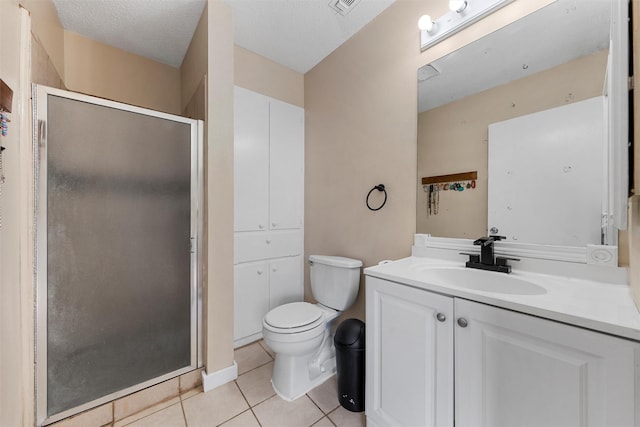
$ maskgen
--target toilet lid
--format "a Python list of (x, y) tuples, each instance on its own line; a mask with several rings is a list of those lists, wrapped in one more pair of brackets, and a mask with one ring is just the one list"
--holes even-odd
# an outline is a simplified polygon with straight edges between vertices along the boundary
[(283, 305), (275, 308), (267, 313), (264, 320), (269, 325), (275, 328), (287, 329), (294, 328), (299, 328), (314, 323), (322, 317), (322, 310), (312, 304), (304, 302), (296, 302)]

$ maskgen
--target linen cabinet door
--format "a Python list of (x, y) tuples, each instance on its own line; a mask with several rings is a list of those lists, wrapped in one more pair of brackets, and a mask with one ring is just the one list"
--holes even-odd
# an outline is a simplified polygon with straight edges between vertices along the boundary
[(455, 325), (455, 362), (456, 426), (516, 427), (521, 426), (637, 426), (637, 386), (639, 379), (640, 344), (634, 342), (560, 323), (464, 300), (455, 299), (456, 318), (465, 326)]
[(256, 231), (268, 229), (269, 183), (269, 99), (264, 96), (235, 86), (234, 92), (234, 231)]
[(251, 262), (247, 263), (237, 264), (234, 268), (234, 339), (237, 345), (243, 345), (238, 340), (256, 335), (262, 333), (262, 319), (268, 311), (269, 297), (268, 273), (267, 262)]
[(270, 171), (269, 182), (270, 204), (270, 229), (293, 229), (302, 227), (304, 164), (304, 109), (277, 100), (271, 100), (270, 105)]
[(296, 256), (269, 261), (269, 293), (270, 309), (288, 303), (302, 301), (302, 268), (300, 256)]
[(366, 281), (366, 413), (368, 426), (453, 426), (453, 298), (367, 276)]

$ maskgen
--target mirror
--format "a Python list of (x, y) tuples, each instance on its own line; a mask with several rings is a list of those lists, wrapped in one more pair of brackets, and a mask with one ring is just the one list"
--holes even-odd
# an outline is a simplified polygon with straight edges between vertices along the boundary
[[(616, 198), (626, 200), (625, 175), (628, 180), (628, 167), (623, 159), (616, 161), (621, 145), (626, 150), (626, 135), (617, 148), (610, 143), (628, 130), (627, 119), (614, 111), (620, 104), (612, 84), (627, 77), (614, 75), (611, 69), (621, 69), (616, 58), (619, 46), (612, 44), (611, 20), (618, 22), (623, 11), (610, 0), (559, 0), (423, 67), (418, 70), (418, 175), (416, 232), (441, 237), (474, 238), (489, 234), (502, 234), (503, 224), (491, 224), (491, 211), (499, 213), (515, 208), (515, 200), (526, 201), (516, 217), (520, 218), (527, 214), (526, 235), (509, 229), (508, 239), (526, 243), (578, 246), (589, 244), (617, 244), (617, 228), (626, 229), (625, 209), (614, 206)], [(536, 115), (556, 116), (557, 109), (597, 98), (602, 98), (601, 148), (579, 146), (571, 153), (549, 152), (549, 144), (539, 144), (540, 149), (494, 149), (490, 159), (489, 145), (499, 147), (489, 129)], [(563, 214), (585, 191), (599, 185), (595, 192), (595, 207), (590, 214), (589, 234), (571, 230), (571, 238), (557, 240), (554, 228), (565, 231), (572, 224), (571, 215)], [(560, 175), (553, 175), (536, 166), (567, 155), (572, 162), (558, 163)], [(514, 176), (521, 180), (500, 188), (497, 199), (504, 199), (503, 189), (510, 186), (514, 196), (497, 204), (492, 189)], [(598, 150), (600, 168), (592, 168), (593, 160), (582, 163), (581, 154)], [(582, 168), (583, 175), (577, 180), (565, 180), (568, 175)], [(469, 175), (441, 177), (449, 174), (477, 172), (477, 179)], [(516, 170), (518, 164), (528, 164), (530, 171)], [(551, 125), (537, 123), (532, 129), (547, 129)], [(495, 165), (514, 165), (498, 172)], [(589, 122), (581, 112), (577, 115), (583, 123)], [(523, 138), (511, 134), (518, 142)], [(592, 190), (590, 205), (594, 206)]]

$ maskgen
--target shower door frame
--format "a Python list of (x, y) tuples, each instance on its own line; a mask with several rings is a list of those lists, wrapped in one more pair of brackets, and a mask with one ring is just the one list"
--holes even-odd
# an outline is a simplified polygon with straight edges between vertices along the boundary
[[(203, 247), (204, 190), (203, 144), (204, 126), (203, 121), (196, 120), (91, 96), (45, 86), (32, 84), (33, 114), (34, 173), (35, 261), (34, 269), (35, 279), (35, 374), (36, 422), (38, 426), (50, 424), (76, 414), (199, 368), (203, 366), (202, 321), (202, 282), (201, 271)], [(47, 242), (47, 102), (49, 95), (186, 124), (190, 126), (191, 175), (190, 180), (190, 238), (191, 242), (190, 273), (190, 365), (118, 391), (48, 417), (47, 412), (47, 265), (48, 255)]]

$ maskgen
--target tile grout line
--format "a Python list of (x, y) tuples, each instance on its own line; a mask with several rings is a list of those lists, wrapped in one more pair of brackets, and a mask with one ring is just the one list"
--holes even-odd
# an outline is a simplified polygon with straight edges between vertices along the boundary
[(305, 396), (307, 396), (312, 403), (318, 408), (323, 415), (323, 416), (327, 416), (328, 414), (321, 408), (320, 407), (308, 393), (306, 393)]
[(242, 389), (237, 382), (237, 380), (234, 380), (234, 381), (245, 401), (249, 407), (249, 409), (260, 427), (262, 427), (262, 424), (253, 410), (253, 407), (267, 400), (272, 397), (272, 396), (264, 400), (253, 406), (249, 403)]
[(308, 394), (303, 395), (306, 396), (318, 409), (321, 413), (322, 415), (319, 419), (314, 421), (310, 426), (312, 426), (322, 420), (322, 418), (328, 417), (327, 416), (324, 412)]
[(183, 402), (182, 393), (180, 396), (180, 405), (182, 412), (185, 427), (188, 427), (187, 416), (186, 418), (186, 413)]
[(241, 373), (242, 374), (238, 374), (238, 378), (239, 377), (255, 370), (265, 366), (270, 363), (274, 362), (273, 358), (272, 360), (269, 361), (263, 364), (257, 366), (251, 369)]

